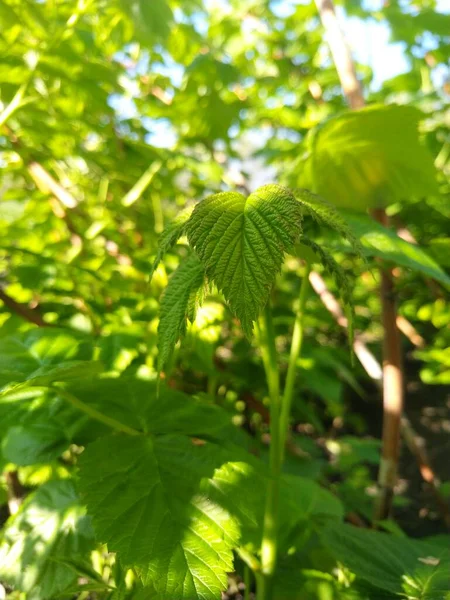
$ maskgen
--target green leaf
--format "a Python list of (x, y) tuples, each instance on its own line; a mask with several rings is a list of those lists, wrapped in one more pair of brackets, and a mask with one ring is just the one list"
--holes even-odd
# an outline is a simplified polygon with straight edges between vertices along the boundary
[(162, 164), (161, 161), (154, 161), (122, 199), (121, 203), (124, 207), (128, 207), (135, 203), (138, 199), (139, 200), (152, 181), (155, 176), (161, 168)]
[(369, 208), (381, 207), (399, 200), (406, 200), (410, 197), (420, 197), (437, 193), (437, 186), (432, 156), (419, 140), (418, 124), (423, 114), (412, 106), (381, 106), (377, 105), (331, 118), (311, 134), (308, 147), (310, 154), (306, 164), (304, 184), (337, 206), (363, 211)]
[(10, 428), (2, 441), (2, 451), (4, 458), (8, 461), (20, 466), (49, 462), (59, 457), (67, 448), (70, 442), (61, 428), (49, 423), (36, 423), (29, 427), (23, 426), (18, 426)]
[(76, 558), (83, 559), (93, 546), (93, 536), (88, 518), (85, 515), (85, 510), (80, 505), (72, 483), (66, 480), (48, 482), (27, 498), (17, 514), (9, 519), (3, 532), (0, 545), (0, 579), (27, 594), (27, 600), (52, 600), (61, 594), (77, 580), (78, 575), (76, 571), (59, 560)]
[(348, 525), (335, 524), (322, 530), (321, 535), (324, 542), (337, 559), (353, 571), (357, 576), (375, 586), (396, 595), (414, 600), (442, 600), (450, 597), (448, 590), (448, 577), (450, 563), (448, 550), (434, 545), (388, 534), (365, 530)]
[(177, 342), (186, 330), (187, 320), (193, 321), (197, 307), (200, 302), (204, 276), (204, 269), (197, 257), (193, 254), (182, 262), (170, 279), (161, 300), (160, 317), (158, 328), (158, 346), (159, 350), (158, 361), (159, 370), (163, 369), (170, 357)]
[(283, 494), (285, 497), (286, 506), (290, 506), (292, 514), (303, 520), (324, 516), (339, 520), (343, 518), (344, 514), (343, 505), (337, 497), (313, 481), (309, 479), (288, 474), (284, 474), (282, 478)]
[[(100, 542), (106, 542), (110, 551), (115, 551), (125, 567), (134, 565), (141, 575), (144, 584), (154, 586), (158, 593), (158, 600), (206, 600), (219, 597), (226, 584), (225, 572), (232, 570), (231, 550), (243, 543), (258, 551), (261, 541), (261, 524), (263, 519), (267, 474), (265, 465), (250, 455), (236, 448), (227, 449), (211, 443), (200, 444), (180, 435), (129, 437), (113, 435), (103, 438), (88, 446), (80, 460), (80, 486)], [(289, 475), (282, 477), (280, 500), (280, 539), (286, 545), (291, 532), (309, 528), (325, 519), (342, 519), (343, 507), (339, 500), (311, 480)]]
[(354, 308), (352, 288), (349, 278), (344, 270), (328, 251), (322, 246), (303, 236), (302, 242), (299, 246), (302, 253), (304, 245), (312, 251), (313, 256), (309, 255), (307, 259), (310, 262), (317, 262), (322, 265), (326, 270), (334, 279), (340, 296), (345, 304), (346, 308), (348, 323), (348, 335), (350, 348), (353, 344), (354, 332), (353, 328), (354, 320)]
[(101, 364), (91, 360), (93, 353), (93, 347), (90, 339), (74, 332), (54, 328), (56, 329), (34, 329), (22, 334), (0, 339), (0, 386), (25, 382), (35, 385), (47, 385), (54, 381), (68, 381), (84, 377), (89, 377), (101, 371)]
[(171, 250), (178, 240), (183, 234), (185, 226), (193, 211), (193, 207), (187, 207), (178, 214), (169, 224), (160, 235), (158, 242), (158, 248), (156, 256), (150, 272), (150, 279), (163, 257), (169, 250)]
[(430, 245), (428, 250), (431, 254), (438, 262), (441, 266), (446, 268), (450, 268), (450, 237), (442, 237), (430, 240)]
[(379, 257), (394, 263), (394, 264), (408, 268), (425, 276), (430, 277), (445, 285), (450, 285), (450, 278), (428, 254), (418, 246), (401, 239), (395, 232), (383, 226), (367, 216), (346, 212), (345, 217), (354, 234), (360, 239), (365, 255), (371, 257)]
[(170, 32), (170, 25), (173, 19), (173, 14), (166, 0), (122, 0), (122, 6), (131, 17), (133, 21), (138, 35), (142, 41), (148, 44), (152, 44), (167, 37)]
[(207, 275), (223, 293), (232, 311), (240, 320), (246, 336), (251, 336), (254, 322), (269, 298), (270, 291), (276, 276), (281, 267), (285, 252), (291, 250), (301, 231), (301, 207), (289, 190), (278, 185), (267, 185), (259, 189), (247, 198), (238, 193), (230, 192), (216, 194), (207, 198), (198, 204), (186, 226), (186, 230), (189, 242), (196, 251), (205, 267)]
[(70, 386), (68, 390), (83, 402), (96, 408), (105, 414), (133, 428), (154, 434), (178, 433), (206, 439), (226, 440), (235, 439), (240, 430), (232, 424), (232, 414), (220, 407), (162, 385), (158, 396), (156, 383), (124, 376), (119, 378), (85, 381)]
[[(241, 532), (241, 544), (258, 553), (261, 543), (262, 531), (261, 524), (264, 518), (265, 494), (268, 482), (266, 465), (248, 455), (245, 462), (228, 462), (216, 470), (212, 486), (208, 486), (208, 495), (229, 510), (239, 523)], [(317, 525), (324, 519), (335, 519), (339, 521), (343, 518), (343, 505), (338, 499), (311, 479), (283, 473), (280, 484), (280, 501), (279, 544), (287, 551), (289, 547), (289, 540), (293, 534), (307, 530)]]
[(144, 24), (150, 35), (166, 37), (170, 31), (170, 25), (173, 18), (172, 12), (166, 0), (139, 0), (139, 5)]
[(308, 215), (312, 217), (319, 225), (323, 225), (332, 229), (338, 233), (342, 238), (347, 240), (358, 256), (362, 254), (362, 248), (360, 242), (340, 212), (331, 204), (319, 196), (304, 189), (295, 189), (294, 194)]
[(117, 552), (125, 567), (133, 567), (138, 570), (145, 584), (153, 584), (160, 600), (219, 600), (227, 584), (227, 572), (233, 571), (232, 547), (237, 543), (238, 533), (237, 524), (227, 511), (199, 491), (201, 479), (214, 477), (214, 468), (220, 466), (221, 452), (210, 444), (196, 445), (188, 438), (177, 436), (160, 436), (154, 439), (142, 436), (132, 438), (120, 435), (104, 437), (87, 448), (80, 460), (80, 486), (100, 542), (107, 542), (110, 551)]

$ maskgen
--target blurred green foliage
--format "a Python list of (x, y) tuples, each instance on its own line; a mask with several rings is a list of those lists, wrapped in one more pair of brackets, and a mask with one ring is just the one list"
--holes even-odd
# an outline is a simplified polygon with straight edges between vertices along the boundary
[[(0, 0), (0, 466), (0, 599), (202, 600), (217, 598), (228, 585), (229, 597), (239, 598), (258, 553), (267, 473), (268, 402), (258, 340), (249, 340), (219, 291), (209, 286), (200, 306), (195, 292), (204, 273), (181, 234), (195, 204), (211, 194), (240, 191), (246, 197), (263, 183), (276, 182), (296, 191), (304, 186), (345, 211), (348, 238), (360, 240), (363, 257), (319, 216), (305, 212), (303, 234), (310, 242), (287, 257), (271, 291), (278, 356), (284, 378), (306, 256), (334, 294), (350, 297), (342, 282), (351, 279), (354, 327), (380, 362), (382, 338), (376, 266), (380, 260), (394, 268), (399, 313), (414, 329), (402, 338), (407, 378), (407, 412), (437, 446), (448, 429), (445, 388), (450, 381), (450, 308), (448, 303), (450, 251), (449, 17), (434, 0), (337, 3), (341, 14), (389, 30), (391, 41), (402, 43), (407, 70), (376, 85), (370, 64), (356, 64), (369, 109), (349, 114), (314, 3), (267, 0)], [(424, 514), (429, 514), (427, 534), (443, 532), (436, 505), (400, 485), (394, 505), (399, 524), (380, 524), (383, 533), (360, 530), (341, 521), (370, 525), (375, 476), (379, 458), (380, 410), (376, 384), (357, 361), (353, 366), (342, 329), (310, 289), (304, 320), (304, 341), (292, 407), (292, 428), (282, 482), (282, 521), (275, 597), (284, 600), (405, 598), (445, 599), (446, 538), (412, 541), (404, 533), (418, 535)], [(365, 216), (368, 206), (385, 206), (393, 226), (388, 230)], [(159, 396), (155, 379), (164, 366)], [(192, 279), (177, 283), (190, 268)], [(222, 250), (233, 252), (234, 238)], [(437, 464), (445, 480), (450, 474)]]

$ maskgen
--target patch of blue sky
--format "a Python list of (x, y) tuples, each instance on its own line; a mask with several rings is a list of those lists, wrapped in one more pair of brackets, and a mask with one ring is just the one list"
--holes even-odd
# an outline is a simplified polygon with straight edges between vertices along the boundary
[[(387, 24), (373, 20), (363, 20), (357, 17), (347, 17), (341, 7), (337, 7), (337, 13), (356, 61), (370, 66), (373, 73), (373, 79), (371, 85), (372, 90), (378, 89), (384, 81), (408, 70), (409, 66), (404, 50), (405, 46), (401, 43), (390, 43), (390, 29)], [(273, 13), (280, 18), (285, 18), (294, 14), (297, 6), (307, 2), (300, 0), (272, 0), (270, 5)], [(366, 11), (378, 11), (382, 9), (382, 0), (366, 0), (361, 4)]]
[(175, 131), (171, 125), (169, 120), (164, 118), (158, 119), (152, 119), (147, 117), (143, 117), (142, 120), (143, 125), (148, 132), (144, 137), (145, 142), (154, 147), (169, 149), (172, 149), (176, 145), (178, 138)]
[(115, 112), (119, 120), (126, 120), (139, 117), (139, 113), (137, 109), (134, 101), (131, 97), (121, 94), (111, 94), (108, 99), (108, 104)]
[(184, 74), (184, 67), (174, 61), (168, 52), (163, 50), (160, 54), (165, 62), (153, 62), (151, 65), (151, 71), (167, 77), (169, 78), (171, 82), (175, 87), (179, 87), (182, 82)]
[(386, 23), (370, 20), (364, 21), (356, 17), (350, 17), (342, 20), (346, 36), (356, 61), (362, 64), (367, 64), (372, 69), (373, 77), (370, 88), (377, 91), (383, 82), (409, 70), (410, 66), (405, 50), (406, 46), (403, 42), (390, 43), (391, 30)]

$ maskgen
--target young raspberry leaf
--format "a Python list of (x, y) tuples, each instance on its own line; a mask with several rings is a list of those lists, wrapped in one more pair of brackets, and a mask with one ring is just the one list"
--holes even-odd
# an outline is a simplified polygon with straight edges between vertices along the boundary
[(354, 314), (353, 291), (351, 281), (345, 271), (329, 252), (323, 247), (306, 237), (303, 237), (301, 242), (298, 246), (298, 254), (303, 257), (305, 254), (305, 248), (310, 251), (308, 258), (310, 263), (316, 262), (322, 265), (325, 269), (334, 279), (337, 286), (338, 292), (345, 306), (348, 323), (348, 339), (350, 348), (352, 348), (354, 339)]
[(352, 249), (358, 257), (363, 257), (363, 249), (359, 240), (355, 235), (351, 227), (346, 220), (337, 209), (323, 198), (305, 189), (295, 189), (293, 193), (302, 206), (304, 212), (320, 225), (331, 228), (343, 238), (348, 241)]
[(271, 288), (283, 262), (285, 252), (290, 251), (294, 245), (301, 231), (302, 210), (300, 205), (289, 190), (277, 185), (267, 185), (260, 188), (247, 198), (238, 193), (228, 192), (212, 195), (199, 203), (194, 210), (190, 219), (186, 225), (186, 231), (190, 245), (194, 248), (205, 267), (206, 274), (223, 294), (233, 313), (240, 319), (243, 330), (247, 336), (251, 335), (254, 323), (269, 297)]
[(151, 268), (149, 276), (151, 280), (154, 273), (165, 254), (171, 250), (176, 244), (180, 237), (183, 235), (186, 222), (190, 218), (192, 211), (192, 207), (187, 207), (176, 216), (163, 231), (159, 239), (157, 253)]
[(197, 306), (200, 302), (204, 276), (203, 266), (196, 256), (193, 254), (183, 261), (170, 279), (162, 297), (158, 330), (158, 346), (159, 350), (158, 363), (159, 370), (163, 369), (170, 357), (177, 342), (185, 332), (187, 320), (194, 321)]

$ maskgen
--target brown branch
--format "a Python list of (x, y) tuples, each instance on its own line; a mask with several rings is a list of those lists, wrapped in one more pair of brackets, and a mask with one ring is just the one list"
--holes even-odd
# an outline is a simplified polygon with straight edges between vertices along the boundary
[[(400, 334), (397, 324), (397, 315), (394, 284), (392, 270), (386, 267), (380, 266), (381, 279), (380, 292), (382, 311), (382, 320), (384, 332), (383, 341), (383, 414), (382, 457), (378, 477), (379, 493), (375, 507), (375, 520), (382, 520), (388, 518), (391, 512), (394, 489), (397, 479), (400, 444), (401, 419), (404, 406), (404, 389), (401, 345)], [(388, 218), (383, 208), (374, 211), (373, 216), (384, 226), (388, 226)]]
[(328, 42), (331, 52), (341, 83), (343, 91), (352, 109), (362, 108), (365, 104), (360, 84), (357, 78), (354, 63), (350, 51), (336, 15), (332, 0), (316, 0), (316, 4), (324, 27), (328, 38)]
[(313, 288), (320, 298), (322, 302), (329, 312), (332, 314), (336, 321), (341, 327), (346, 328), (348, 324), (348, 320), (344, 314), (339, 303), (330, 291), (329, 291), (325, 282), (318, 272), (312, 271), (309, 276), (309, 280)]
[(50, 325), (44, 321), (39, 313), (37, 313), (35, 309), (31, 309), (27, 306), (18, 302), (12, 298), (1, 289), (0, 290), (0, 299), (4, 304), (8, 308), (19, 316), (28, 321), (40, 327), (45, 327)]
[[(77, 230), (71, 218), (66, 209), (75, 209), (78, 205), (78, 201), (59, 183), (50, 174), (40, 163), (32, 160), (27, 166), (28, 171), (39, 189), (44, 193), (50, 194), (49, 199), (51, 209), (55, 216), (63, 220), (72, 236), (71, 241), (73, 245), (79, 246), (83, 245), (84, 238)], [(132, 261), (130, 257), (119, 252), (119, 248), (116, 243), (110, 240), (106, 240), (106, 249), (108, 253), (116, 259), (119, 264), (131, 265)], [(10, 139), (14, 145), (20, 146), (20, 143), (12, 130), (6, 128)]]
[(153, 86), (150, 91), (151, 94), (158, 99), (167, 106), (170, 106), (172, 103), (172, 99), (170, 95), (164, 90), (158, 86)]
[[(429, 484), (435, 497), (437, 506), (443, 520), (450, 529), (450, 511), (440, 492), (440, 481), (436, 476), (428, 457), (425, 446), (425, 441), (416, 434), (408, 418), (404, 414), (400, 421), (400, 431), (410, 451), (416, 458), (421, 476), (425, 482)], [(356, 333), (353, 346), (355, 353), (366, 372), (378, 388), (382, 389), (383, 383), (383, 371), (381, 366), (362, 338), (361, 334)], [(311, 285), (335, 320), (344, 330), (347, 326), (347, 321), (338, 302), (334, 296), (327, 288), (326, 284), (318, 273), (310, 273), (310, 280)]]
[(412, 344), (418, 348), (423, 348), (425, 345), (425, 341), (410, 322), (404, 317), (400, 315), (397, 315), (396, 320), (396, 324), (398, 329), (409, 339)]
[(18, 478), (17, 471), (7, 471), (5, 474), (5, 478), (6, 482), (8, 499), (8, 509), (11, 516), (17, 513), (23, 501), (25, 494), (25, 490)]
[(425, 444), (425, 440), (416, 433), (408, 419), (402, 416), (401, 423), (403, 437), (410, 451), (416, 458), (422, 479), (429, 484), (434, 494), (436, 502), (442, 517), (448, 529), (450, 530), (450, 509), (446, 501), (439, 492), (440, 482), (431, 468)]
[[(382, 309), (382, 320), (384, 329), (383, 348), (383, 422), (382, 455), (378, 481), (380, 492), (375, 509), (375, 519), (386, 519), (391, 511), (394, 486), (397, 478), (400, 432), (400, 421), (403, 409), (403, 378), (400, 337), (396, 322), (396, 305), (391, 271), (381, 267), (381, 288), (380, 293)], [(327, 35), (331, 51), (344, 93), (351, 108), (356, 109), (364, 107), (365, 103), (361, 86), (357, 78), (354, 62), (337, 18), (332, 0), (316, 0), (316, 4)], [(384, 209), (373, 212), (373, 217), (386, 226), (387, 218)]]

